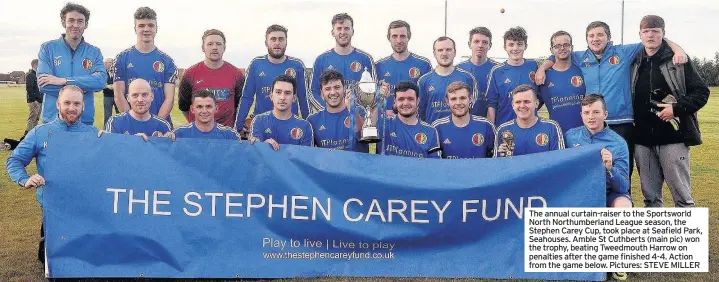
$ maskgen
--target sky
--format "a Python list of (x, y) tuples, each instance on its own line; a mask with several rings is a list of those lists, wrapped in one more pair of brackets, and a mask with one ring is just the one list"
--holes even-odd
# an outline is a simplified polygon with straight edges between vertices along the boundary
[[(445, 32), (444, 0), (366, 0), (360, 1), (338, 0), (272, 0), (250, 1), (212, 0), (206, 1), (170, 0), (126, 0), (122, 1), (88, 0), (76, 0), (91, 11), (89, 25), (85, 32), (86, 41), (100, 48), (104, 57), (114, 57), (120, 52), (135, 44), (133, 13), (140, 6), (149, 6), (158, 13), (158, 33), (155, 41), (158, 48), (173, 57), (178, 67), (185, 68), (203, 60), (201, 36), (205, 30), (215, 28), (224, 32), (227, 38), (225, 60), (241, 68), (245, 68), (254, 57), (266, 54), (264, 43), (265, 29), (272, 24), (280, 24), (288, 28), (288, 48), (286, 54), (302, 59), (307, 67), (311, 67), (316, 57), (334, 46), (334, 40), (331, 36), (331, 18), (335, 13), (348, 12), (354, 19), (355, 34), (352, 42), (354, 46), (369, 53), (377, 60), (391, 54), (391, 47), (386, 38), (387, 25), (393, 20), (402, 19), (411, 24), (412, 36), (409, 45), (410, 51), (426, 57), (436, 66), (432, 53), (432, 42)], [(447, 34), (457, 42), (456, 64), (470, 53), (467, 43), (469, 30), (477, 26), (487, 26), (493, 33), (493, 46), (489, 53), (490, 57), (505, 58), (502, 35), (511, 26), (522, 26), (527, 30), (529, 37), (525, 57), (531, 58), (549, 55), (549, 38), (554, 31), (565, 30), (574, 36), (574, 50), (586, 50), (585, 29), (588, 23), (595, 20), (601, 20), (609, 24), (615, 44), (622, 43), (622, 0), (447, 0)], [(719, 50), (719, 38), (713, 30), (719, 25), (719, 0), (625, 0), (624, 5), (624, 43), (639, 43), (639, 22), (644, 15), (655, 14), (664, 18), (667, 26), (666, 37), (678, 43), (692, 57), (712, 59)], [(21, 1), (4, 1), (0, 19), (0, 73), (28, 69), (43, 42), (58, 38), (64, 31), (61, 25), (59, 12), (66, 0), (25, 0)], [(711, 35), (704, 37), (703, 30)]]

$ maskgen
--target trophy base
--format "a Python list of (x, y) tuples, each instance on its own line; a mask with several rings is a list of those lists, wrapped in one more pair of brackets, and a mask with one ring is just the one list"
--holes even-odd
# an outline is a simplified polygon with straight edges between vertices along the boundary
[(362, 128), (361, 137), (359, 140), (360, 143), (377, 143), (381, 141), (381, 138), (378, 137), (378, 129), (375, 127), (364, 127), (366, 128)]

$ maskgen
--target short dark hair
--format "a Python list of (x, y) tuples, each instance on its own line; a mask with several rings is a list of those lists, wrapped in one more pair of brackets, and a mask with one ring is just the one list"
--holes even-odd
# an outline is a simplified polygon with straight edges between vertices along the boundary
[(266, 36), (270, 34), (271, 32), (280, 31), (284, 33), (286, 38), (287, 36), (288, 29), (286, 27), (276, 24), (272, 24), (274, 25), (270, 25), (266, 30)]
[(473, 35), (477, 34), (481, 34), (489, 38), (489, 41), (491, 45), (492, 35), (491, 31), (488, 28), (484, 27), (476, 27), (472, 29), (471, 29), (469, 33), (469, 42), (473, 41), (472, 40)]
[(37, 66), (39, 62), (39, 60), (37, 59), (33, 59), (31, 62), (31, 66)]
[(202, 89), (193, 93), (192, 98), (192, 103), (194, 103), (196, 97), (197, 98), (212, 98), (213, 101), (216, 102), (216, 98), (213, 92), (206, 89)]
[(512, 91), (512, 98), (517, 94), (522, 92), (531, 91), (534, 95), (535, 100), (538, 100), (537, 94), (535, 88), (527, 84), (522, 84), (518, 86)]
[(293, 88), (293, 94), (296, 94), (296, 90), (297, 84), (296, 80), (290, 76), (283, 74), (275, 78), (272, 84), (271, 91), (272, 92), (274, 92), (275, 85), (279, 82), (286, 82), (291, 84)]
[(394, 90), (396, 92), (393, 94), (397, 95), (395, 94), (399, 92), (404, 92), (409, 90), (413, 90), (414, 91), (417, 98), (419, 98), (419, 89), (417, 84), (412, 81), (402, 81), (397, 84)]
[(589, 30), (599, 27), (602, 27), (604, 30), (606, 34), (608, 39), (611, 39), (611, 32), (609, 26), (605, 22), (599, 21), (596, 21), (592, 22), (587, 26), (585, 34), (585, 37), (589, 35), (588, 34)]
[(571, 45), (572, 43), (572, 36), (567, 32), (563, 30), (561, 30), (556, 32), (551, 36), (550, 41), (550, 48), (554, 47), (553, 46), (553, 42), (554, 38), (565, 35), (569, 37), (570, 43)]
[(502, 44), (506, 45), (506, 41), (508, 40), (519, 41), (523, 41), (527, 46), (528, 40), (528, 36), (525, 29), (519, 26), (516, 26), (511, 28), (504, 33), (503, 37), (504, 43)]
[(406, 21), (400, 20), (395, 20), (389, 24), (387, 31), (387, 37), (389, 40), (390, 36), (390, 30), (392, 29), (404, 27), (407, 29), (407, 36), (409, 40), (411, 37), (411, 31), (410, 26)]
[(64, 22), (66, 14), (73, 11), (77, 12), (81, 14), (85, 17), (85, 23), (89, 22), (90, 18), (90, 11), (85, 7), (79, 4), (74, 4), (76, 3), (69, 2), (62, 8), (60, 13), (61, 19)]
[(339, 71), (332, 69), (331, 69), (324, 71), (320, 76), (319, 80), (320, 84), (320, 86), (325, 85), (331, 81), (338, 80), (344, 85), (343, 75)]
[(448, 98), (448, 93), (453, 93), (459, 90), (464, 89), (470, 92), (469, 96), (470, 100), (472, 98), (471, 93), (471, 91), (470, 86), (465, 83), (460, 81), (456, 81), (451, 83), (447, 86), (445, 97)]
[(219, 30), (215, 29), (209, 29), (211, 30), (206, 30), (203, 34), (202, 39), (203, 45), (205, 41), (204, 41), (208, 36), (215, 35), (219, 35), (222, 39), (224, 44), (225, 42), (226, 44), (226, 39), (224, 33)]
[(606, 103), (603, 94), (593, 93), (592, 94), (588, 94), (583, 97), (581, 101), (581, 106), (587, 106), (599, 101), (602, 103), (602, 107), (606, 112)]
[(661, 28), (663, 33), (665, 29), (665, 23), (663, 18), (659, 16), (655, 15), (646, 15), (648, 16), (644, 16), (640, 22), (640, 29), (653, 28)]
[(439, 42), (449, 40), (453, 43), (453, 49), (457, 50), (456, 49), (456, 45), (455, 42), (452, 38), (445, 36), (441, 36), (434, 41), (433, 45), (433, 49), (434, 51), (434, 46)]
[(333, 26), (337, 23), (341, 23), (347, 20), (349, 21), (352, 26), (352, 28), (354, 27), (354, 23), (352, 17), (346, 13), (340, 13), (333, 16), (331, 23)]
[(152, 9), (148, 7), (139, 7), (134, 14), (134, 19), (137, 20), (146, 19), (153, 20), (157, 20), (157, 16), (156, 12)]

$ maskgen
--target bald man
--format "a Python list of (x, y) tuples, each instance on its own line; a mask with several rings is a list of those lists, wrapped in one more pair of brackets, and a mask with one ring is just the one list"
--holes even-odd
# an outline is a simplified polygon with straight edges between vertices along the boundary
[(170, 123), (150, 113), (150, 107), (154, 99), (154, 95), (150, 85), (145, 79), (136, 79), (129, 84), (127, 99), (130, 105), (130, 110), (113, 116), (107, 121), (104, 131), (108, 133), (116, 133), (142, 136), (145, 140), (148, 136), (163, 137), (173, 129)]
[[(6, 162), (6, 170), (12, 181), (22, 187), (28, 189), (37, 188), (37, 200), (42, 208), (42, 196), (45, 180), (43, 176), (45, 172), (44, 166), (45, 148), (51, 132), (59, 132), (63, 131), (76, 132), (85, 132), (88, 134), (97, 134), (97, 128), (85, 124), (80, 121), (85, 105), (83, 99), (83, 91), (78, 86), (72, 85), (67, 85), (60, 89), (56, 103), (56, 107), (58, 111), (58, 115), (53, 121), (39, 125), (30, 130), (24, 139), (19, 143), (17, 148), (12, 153)], [(34, 158), (36, 159), (38, 173), (31, 176), (27, 174), (26, 167)], [(41, 238), (38, 253), (38, 259), (44, 263), (44, 235), (41, 227)]]
[(114, 63), (114, 58), (107, 58), (104, 60), (104, 64), (107, 71), (108, 76), (107, 83), (104, 89), (102, 90), (104, 98), (103, 102), (104, 106), (104, 118), (103, 125), (107, 123), (108, 119), (112, 116), (112, 111), (114, 107), (116, 115), (119, 111), (114, 101), (113, 81), (113, 77), (114, 73), (113, 74), (111, 70)]

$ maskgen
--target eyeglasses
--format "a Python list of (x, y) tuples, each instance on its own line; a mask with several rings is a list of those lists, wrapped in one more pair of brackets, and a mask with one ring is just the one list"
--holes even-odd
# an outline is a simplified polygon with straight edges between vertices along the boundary
[(552, 49), (557, 50), (559, 50), (563, 48), (565, 49), (569, 49), (573, 45), (566, 43), (561, 45), (560, 44), (554, 45), (553, 44)]

